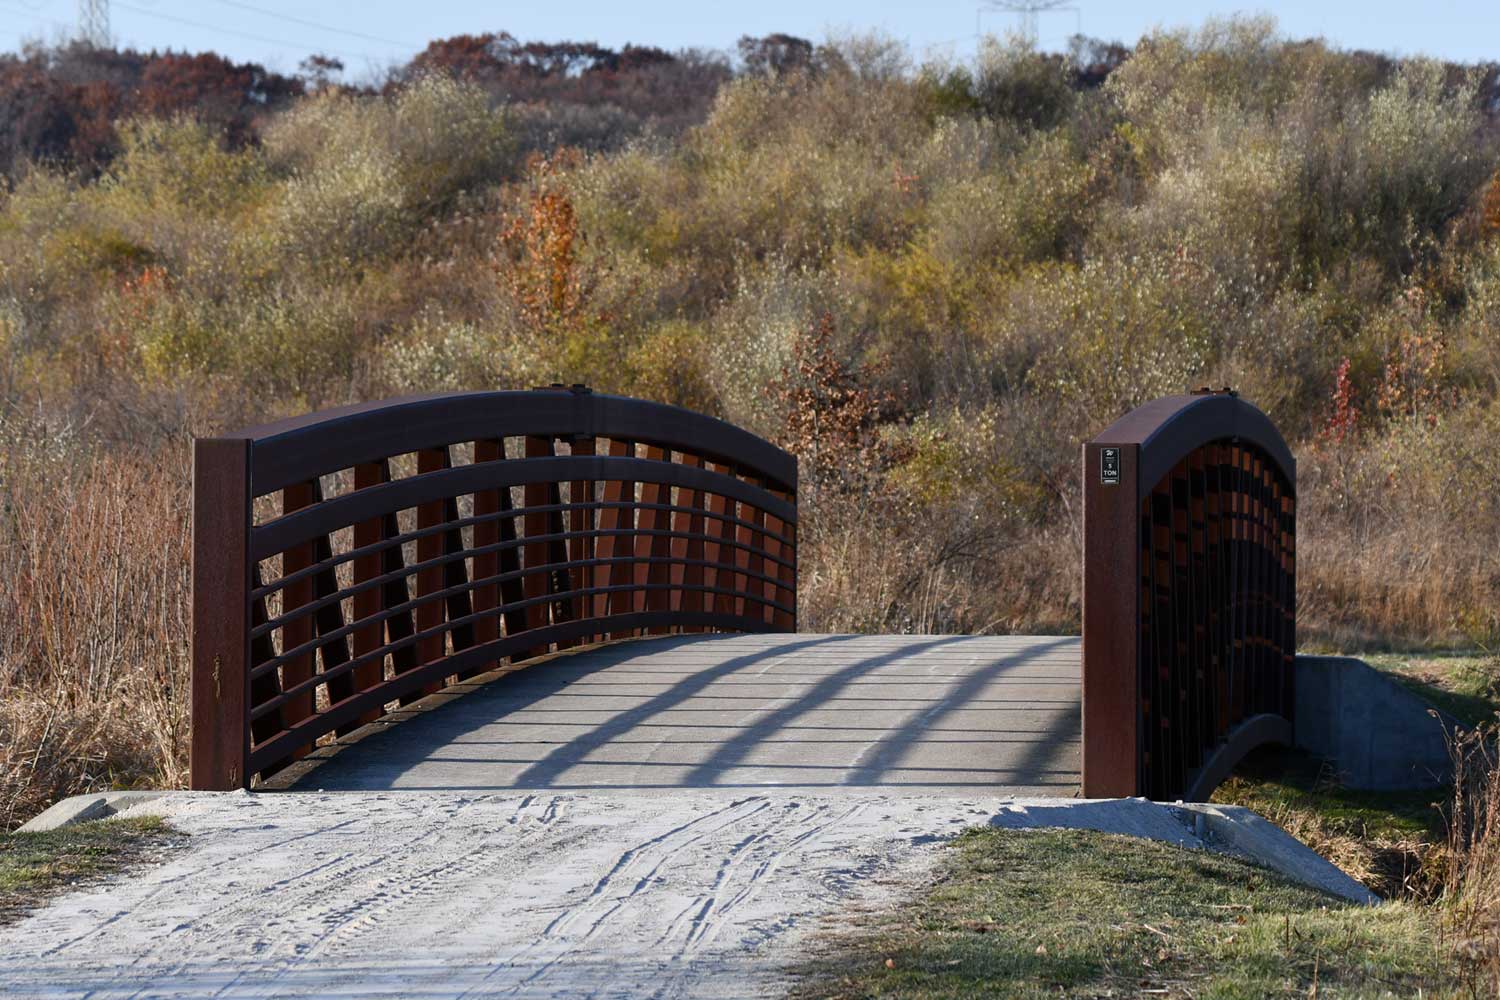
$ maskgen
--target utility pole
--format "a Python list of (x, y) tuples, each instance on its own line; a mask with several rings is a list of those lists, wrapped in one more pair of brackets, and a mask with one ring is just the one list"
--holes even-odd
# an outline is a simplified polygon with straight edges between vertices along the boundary
[[(1069, 0), (986, 0), (983, 9), (1013, 13), (1017, 15), (1020, 25), (1020, 35), (1031, 46), (1037, 46), (1039, 14), (1044, 12), (1063, 11), (1078, 11), (1077, 7), (1069, 6)], [(980, 33), (976, 24), (976, 34)]]
[(80, 40), (91, 47), (99, 49), (108, 48), (111, 44), (110, 17), (109, 0), (79, 0), (78, 9), (78, 36)]

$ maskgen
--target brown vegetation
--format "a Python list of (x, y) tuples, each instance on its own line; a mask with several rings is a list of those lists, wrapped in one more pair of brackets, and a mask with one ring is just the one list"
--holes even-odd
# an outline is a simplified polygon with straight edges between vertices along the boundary
[[(536, 49), (499, 37), (436, 44), (423, 58), (443, 65), (369, 93), (322, 83), (255, 118), (254, 141), (232, 141), (217, 104), (191, 116), (168, 78), (156, 103), (111, 105), (106, 159), (20, 166), (0, 193), (0, 595), (0, 745), (4, 824), (63, 792), (110, 782), (176, 783), (183, 761), (187, 453), (190, 436), (317, 407), (411, 391), (578, 382), (704, 409), (805, 451), (802, 627), (816, 629), (1069, 632), (1078, 626), (1078, 444), (1134, 404), (1196, 384), (1232, 385), (1271, 414), (1294, 442), (1301, 469), (1301, 636), (1318, 646), (1442, 646), (1500, 632), (1500, 512), (1490, 472), (1500, 416), (1500, 239), (1496, 234), (1494, 72), (1352, 54), (1283, 39), (1264, 21), (1235, 21), (1057, 57), (993, 43), (973, 65), (913, 65), (900, 45), (865, 37), (817, 47), (775, 37), (747, 43), (745, 73), (704, 69), (702, 123), (665, 126), (648, 141), (539, 141), (532, 126), (581, 94), (617, 94), (652, 74), (689, 72), (645, 50)], [(535, 90), (509, 104), (492, 88), (525, 79)]]

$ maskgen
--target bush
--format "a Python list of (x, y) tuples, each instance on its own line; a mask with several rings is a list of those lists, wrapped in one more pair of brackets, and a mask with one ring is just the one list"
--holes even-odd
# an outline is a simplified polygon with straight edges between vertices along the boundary
[(454, 209), (464, 194), (506, 180), (513, 167), (512, 144), (504, 115), (492, 109), (482, 90), (446, 77), (423, 77), (387, 98), (367, 98), (330, 90), (302, 103), (267, 130), (264, 147), (272, 167), (288, 177), (277, 203), (270, 209), (271, 251), (310, 266), (336, 267), (392, 254), (427, 220)]
[(59, 797), (91, 789), (140, 783), (173, 788), (185, 781), (187, 759), (188, 549), (186, 468), (147, 454), (91, 455), (74, 431), (37, 424), (10, 413), (0, 415), (0, 549), (6, 556), (0, 580), (0, 614), (11, 625), (0, 638), (0, 828), (10, 829)]

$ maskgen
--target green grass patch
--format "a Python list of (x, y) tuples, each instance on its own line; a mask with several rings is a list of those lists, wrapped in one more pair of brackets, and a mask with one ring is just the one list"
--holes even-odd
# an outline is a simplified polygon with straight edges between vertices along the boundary
[(1343, 788), (1320, 759), (1301, 751), (1267, 746), (1254, 752), (1238, 765), (1234, 775), (1214, 792), (1213, 802), (1247, 807), (1271, 820), (1384, 898), (1430, 899), (1438, 890), (1437, 859), (1431, 848), (1444, 840), (1444, 819), (1439, 807), (1450, 798), (1451, 788), (1410, 791), (1368, 791)]
[(830, 931), (824, 954), (800, 967), (795, 997), (1016, 998), (1159, 995), (1204, 998), (1307, 996), (1360, 998), (1399, 995), (1449, 996), (1458, 988), (1428, 913), (1414, 903), (1390, 903), (1377, 908), (1353, 906), (1232, 858), (1121, 836), (1073, 830), (1015, 831), (986, 829), (966, 831), (943, 858), (936, 883), (906, 903), (854, 926)]
[(1500, 710), (1500, 660), (1492, 656), (1469, 653), (1380, 653), (1360, 655), (1366, 663), (1391, 675), (1399, 682), (1435, 707), (1447, 713), (1468, 727), (1493, 721)]
[(1280, 747), (1265, 747), (1255, 751), (1239, 764), (1234, 775), (1215, 792), (1212, 801), (1246, 806), (1268, 817), (1292, 811), (1316, 813), (1332, 831), (1368, 839), (1397, 839), (1438, 835), (1442, 832), (1439, 804), (1448, 798), (1448, 788), (1407, 791), (1372, 791), (1343, 788), (1320, 759), (1304, 752)]
[(154, 815), (84, 823), (45, 832), (0, 834), (0, 924), (13, 921), (60, 892), (85, 881), (98, 878), (158, 855), (165, 848), (180, 843), (185, 836)]

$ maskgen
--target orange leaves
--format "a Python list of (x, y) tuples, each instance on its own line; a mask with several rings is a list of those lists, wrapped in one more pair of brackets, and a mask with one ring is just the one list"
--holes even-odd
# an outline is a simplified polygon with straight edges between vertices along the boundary
[(545, 191), (533, 194), (528, 212), (512, 218), (500, 237), (518, 265), (510, 277), (513, 292), (527, 314), (543, 326), (553, 319), (565, 319), (577, 313), (581, 296), (577, 272), (578, 244), (581, 238), (575, 212), (570, 201), (562, 193)]
[(1430, 424), (1437, 420), (1437, 411), (1447, 402), (1448, 394), (1444, 390), (1447, 344), (1440, 331), (1433, 330), (1424, 332), (1408, 331), (1395, 348), (1386, 364), (1382, 381), (1376, 399), (1378, 407), (1390, 417), (1423, 417)]
[(793, 358), (771, 388), (785, 410), (783, 444), (804, 459), (803, 467), (827, 471), (836, 479), (841, 477), (851, 484), (863, 482), (881, 463), (878, 423), (890, 417), (898, 405), (894, 395), (874, 384), (885, 366), (857, 365), (839, 356), (833, 346), (835, 329), (832, 317), (825, 313), (811, 329), (800, 335), (792, 345)]
[(122, 295), (129, 301), (149, 304), (161, 296), (168, 289), (168, 275), (165, 267), (158, 265), (144, 267), (136, 276), (125, 278), (121, 284)]
[(1376, 395), (1376, 405), (1388, 419), (1421, 417), (1431, 424), (1436, 422), (1439, 411), (1453, 401), (1453, 394), (1448, 385), (1448, 345), (1444, 330), (1427, 315), (1427, 294), (1419, 288), (1410, 288), (1402, 296), (1409, 321), (1400, 326), (1395, 344), (1388, 353), (1381, 383)]
[(1497, 171), (1486, 185), (1481, 198), (1479, 227), (1481, 239), (1485, 240), (1500, 239), (1500, 171)]
[(132, 276), (125, 276), (119, 283), (118, 310), (109, 321), (101, 322), (98, 339), (95, 345), (93, 363), (106, 369), (120, 369), (136, 349), (137, 333), (149, 326), (154, 315), (171, 293), (170, 279), (166, 268), (160, 265), (148, 265)]
[(576, 326), (583, 317), (590, 291), (580, 268), (580, 251), (585, 241), (573, 204), (555, 178), (562, 170), (578, 165), (578, 153), (565, 150), (552, 158), (534, 157), (527, 168), (533, 182), (524, 208), (510, 217), (499, 238), (506, 266), (502, 270), (508, 288), (529, 324), (539, 332), (563, 333)]
[(1351, 363), (1346, 356), (1335, 371), (1335, 386), (1332, 395), (1332, 410), (1319, 436), (1319, 442), (1342, 444), (1354, 435), (1357, 429), (1360, 411), (1355, 401), (1355, 393), (1350, 375)]

